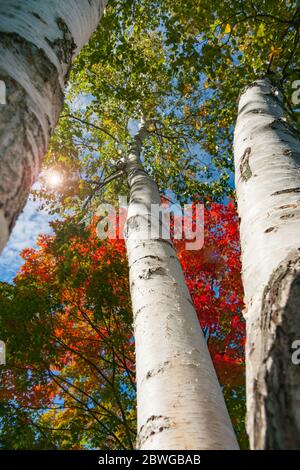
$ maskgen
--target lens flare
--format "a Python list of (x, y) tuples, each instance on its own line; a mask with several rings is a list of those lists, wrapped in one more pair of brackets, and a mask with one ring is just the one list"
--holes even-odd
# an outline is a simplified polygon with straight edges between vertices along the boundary
[(63, 182), (63, 178), (62, 174), (55, 170), (50, 170), (46, 173), (45, 178), (45, 180), (47, 185), (52, 188), (56, 188), (60, 186)]

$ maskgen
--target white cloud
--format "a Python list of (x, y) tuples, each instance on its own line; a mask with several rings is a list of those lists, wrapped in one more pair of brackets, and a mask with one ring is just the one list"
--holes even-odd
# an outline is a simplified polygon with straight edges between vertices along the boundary
[(52, 230), (48, 223), (52, 219), (47, 212), (38, 210), (39, 202), (35, 202), (30, 199), (27, 203), (14, 228), (11, 236), (7, 244), (0, 257), (0, 281), (12, 282), (13, 279), (24, 261), (19, 255), (19, 254), (23, 249), (36, 247), (36, 241), (39, 234), (50, 234)]

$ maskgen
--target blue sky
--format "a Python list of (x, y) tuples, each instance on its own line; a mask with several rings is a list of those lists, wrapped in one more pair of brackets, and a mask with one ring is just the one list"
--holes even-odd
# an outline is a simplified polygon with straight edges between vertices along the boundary
[(47, 212), (38, 210), (39, 202), (35, 202), (31, 199), (29, 199), (14, 228), (8, 243), (0, 256), (0, 281), (12, 282), (13, 279), (23, 262), (23, 261), (19, 254), (24, 248), (35, 247), (37, 238), (39, 234), (47, 234), (51, 233), (51, 228), (49, 224), (51, 218)]
[[(34, 202), (31, 197), (27, 203), (14, 228), (8, 243), (0, 256), (0, 281), (12, 282), (20, 267), (24, 261), (20, 256), (20, 253), (23, 249), (36, 247), (36, 241), (39, 234), (50, 234), (52, 230), (49, 224), (50, 220), (53, 219), (46, 211), (39, 211), (39, 201)], [(130, 125), (130, 129), (133, 135), (137, 132), (139, 123), (135, 120), (131, 120)]]

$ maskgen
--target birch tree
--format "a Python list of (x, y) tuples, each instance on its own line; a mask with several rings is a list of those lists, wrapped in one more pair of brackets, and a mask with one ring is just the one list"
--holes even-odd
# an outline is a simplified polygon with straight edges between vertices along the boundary
[(241, 238), (248, 341), (246, 350), (247, 369), (248, 430), (252, 447), (257, 449), (279, 449), (298, 448), (300, 440), (299, 408), (300, 370), (292, 361), (292, 348), (294, 341), (300, 338), (299, 312), (300, 308), (300, 276), (299, 243), (300, 224), (299, 209), (300, 174), (300, 142), (299, 135), (287, 121), (283, 105), (283, 97), (277, 86), (273, 85), (268, 77), (252, 83), (241, 96), (239, 104), (239, 112), (235, 132), (235, 154), (236, 184), (239, 212), (241, 220)]
[(31, 187), (39, 172), (42, 158), (47, 149), (50, 135), (56, 123), (63, 104), (65, 86), (72, 61), (95, 30), (107, 0), (58, 0), (42, 1), (2, 0), (0, 6), (0, 27), (1, 37), (0, 54), (1, 58), (0, 69), (0, 81), (5, 84), (6, 104), (1, 104), (0, 125), (0, 147), (1, 151), (0, 170), (1, 177), (0, 196), (0, 251), (4, 246), (18, 216), (24, 207)]
[(149, 227), (158, 229), (159, 221), (152, 211), (153, 205), (160, 206), (161, 202), (159, 191), (153, 179), (144, 171), (140, 158), (143, 139), (146, 135), (147, 123), (144, 123), (136, 136), (127, 158), (126, 169), (130, 191), (130, 201), (126, 223), (127, 237), (126, 241), (130, 275), (130, 286), (134, 320), (136, 352), (137, 400), (138, 437), (137, 446), (141, 449), (239, 449), (234, 434), (221, 391), (207, 347), (176, 253), (170, 239), (151, 235)]

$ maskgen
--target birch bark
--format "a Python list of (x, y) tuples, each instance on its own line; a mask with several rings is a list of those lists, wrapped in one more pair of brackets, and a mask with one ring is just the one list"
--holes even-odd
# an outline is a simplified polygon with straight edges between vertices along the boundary
[(237, 449), (238, 447), (221, 391), (207, 347), (174, 247), (169, 239), (149, 238), (148, 231), (151, 220), (151, 204), (160, 204), (161, 200), (157, 186), (150, 176), (146, 174), (140, 161), (140, 153), (142, 140), (141, 131), (129, 156), (127, 167), (128, 180), (130, 189), (130, 201), (127, 218), (127, 248), (130, 273), (130, 285), (134, 319), (136, 350), (138, 430), (137, 448), (145, 449)]
[(42, 158), (46, 151), (51, 133), (57, 121), (64, 99), (63, 91), (72, 60), (89, 38), (95, 29), (107, 0), (43, 0), (39, 1), (29, 0), (0, 0), (0, 81), (5, 87), (5, 103), (0, 105), (0, 252), (4, 246), (19, 214), (26, 203), (30, 189), (38, 174)]
[(287, 449), (300, 448), (300, 367), (292, 363), (292, 346), (294, 341), (300, 338), (300, 182), (300, 141), (296, 131), (286, 122), (283, 104), (283, 98), (279, 90), (266, 78), (255, 82), (248, 87), (240, 98), (238, 118), (235, 131), (234, 146), (238, 208), (241, 221), (241, 234), (243, 278), (245, 294), (247, 331), (246, 360), (247, 390), (247, 427), (252, 449)]

